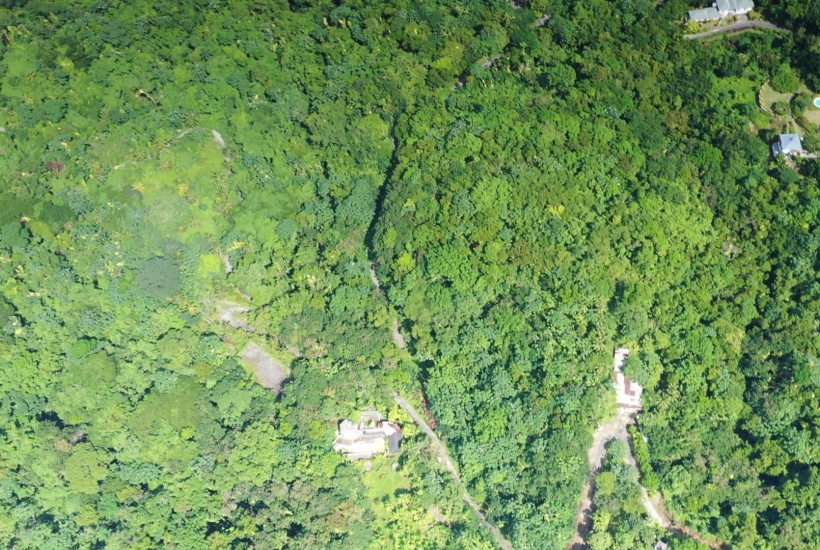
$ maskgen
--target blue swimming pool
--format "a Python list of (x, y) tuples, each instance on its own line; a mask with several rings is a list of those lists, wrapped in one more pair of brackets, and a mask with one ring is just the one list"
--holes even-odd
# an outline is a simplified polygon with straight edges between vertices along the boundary
[(816, 97), (813, 101), (814, 106), (818, 108), (820, 108), (820, 97)]

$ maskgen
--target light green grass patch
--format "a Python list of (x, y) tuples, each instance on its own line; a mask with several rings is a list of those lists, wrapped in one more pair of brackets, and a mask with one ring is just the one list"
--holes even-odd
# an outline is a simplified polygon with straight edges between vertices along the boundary
[(220, 274), (223, 270), (222, 263), (220, 257), (215, 254), (204, 254), (200, 255), (199, 262), (198, 275), (201, 277), (206, 277), (212, 274)]
[(769, 128), (774, 120), (771, 116), (767, 114), (762, 112), (756, 111), (750, 115), (750, 119), (756, 128), (761, 129)]
[(772, 105), (777, 102), (789, 103), (794, 94), (777, 92), (767, 81), (762, 87), (760, 91), (760, 104), (767, 110), (772, 111)]
[(394, 496), (398, 490), (410, 490), (411, 487), (409, 481), (398, 471), (391, 469), (396, 460), (382, 457), (377, 457), (372, 460), (373, 468), (370, 472), (365, 472), (363, 476), (365, 484), (367, 487), (367, 495), (372, 501), (377, 501)]
[(225, 218), (214, 208), (214, 198), (219, 192), (221, 178), (227, 177), (222, 151), (213, 139), (209, 131), (200, 131), (173, 140), (167, 145), (162, 144), (155, 146), (157, 153), (143, 160), (132, 158), (122, 161), (118, 169), (109, 171), (107, 185), (121, 191), (136, 190), (142, 195), (142, 203), (151, 211), (147, 222), (164, 235), (188, 242), (197, 235), (219, 235)]
[(716, 80), (714, 91), (719, 92), (728, 92), (733, 95), (734, 103), (756, 103), (756, 94), (758, 89), (756, 83), (752, 80), (740, 77), (727, 77)]

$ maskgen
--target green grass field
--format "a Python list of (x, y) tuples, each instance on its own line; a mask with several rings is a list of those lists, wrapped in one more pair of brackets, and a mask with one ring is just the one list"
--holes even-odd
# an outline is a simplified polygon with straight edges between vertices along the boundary
[(782, 102), (789, 103), (794, 94), (790, 93), (784, 93), (778, 92), (772, 88), (770, 84), (767, 81), (762, 87), (760, 91), (760, 103), (763, 108), (769, 111), (772, 111), (772, 105), (777, 102)]

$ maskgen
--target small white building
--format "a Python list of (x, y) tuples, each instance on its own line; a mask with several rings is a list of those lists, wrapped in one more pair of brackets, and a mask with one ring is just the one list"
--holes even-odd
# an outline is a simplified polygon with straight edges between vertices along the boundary
[(625, 348), (619, 348), (615, 350), (614, 361), (614, 373), (613, 377), (616, 394), (616, 401), (620, 409), (627, 412), (632, 413), (636, 412), (641, 409), (641, 399), (643, 388), (636, 382), (632, 381), (626, 377), (622, 371), (622, 367), (625, 361), (629, 356), (629, 349)]
[(801, 140), (798, 134), (781, 134), (772, 145), (772, 150), (775, 157), (782, 155), (788, 156), (795, 155), (802, 155), (804, 152)]

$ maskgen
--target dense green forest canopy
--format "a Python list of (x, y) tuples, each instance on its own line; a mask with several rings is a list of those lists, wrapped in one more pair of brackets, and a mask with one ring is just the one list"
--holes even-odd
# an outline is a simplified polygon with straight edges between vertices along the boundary
[[(615, 412), (610, 381), (613, 348), (629, 346), (627, 373), (645, 387), (640, 464), (645, 485), (659, 489), (676, 519), (733, 548), (806, 548), (820, 540), (819, 350), (820, 165), (805, 159), (794, 169), (772, 159), (769, 147), (778, 127), (758, 107), (756, 94), (765, 81), (788, 74), (817, 91), (818, 3), (762, 2), (762, 14), (795, 30), (794, 34), (753, 32), (699, 42), (682, 40), (681, 20), (697, 2), (632, 0), (436, 1), (415, 2), (204, 0), (187, 1), (13, 0), (0, 7), (0, 475), (0, 542), (15, 548), (493, 548), (493, 544), (412, 422), (389, 398), (393, 388), (428, 406), (471, 494), (516, 548), (561, 548), (573, 536), (576, 505), (587, 475), (586, 450), (597, 422)], [(617, 448), (606, 465), (593, 540), (595, 550), (653, 543), (659, 534), (636, 505), (635, 472), (621, 465)], [(403, 455), (352, 464), (330, 449), (337, 423), (372, 405), (403, 424)], [(289, 368), (290, 378), (280, 396), (261, 387), (239, 353), (251, 340)], [(402, 350), (390, 337), (396, 319), (409, 345)], [(694, 548), (697, 543), (672, 537), (669, 548)]]

